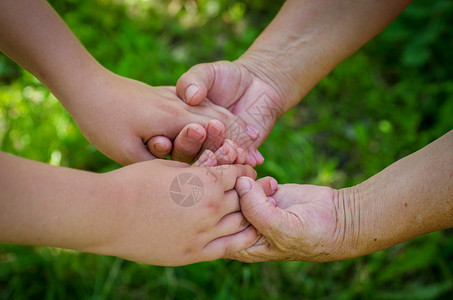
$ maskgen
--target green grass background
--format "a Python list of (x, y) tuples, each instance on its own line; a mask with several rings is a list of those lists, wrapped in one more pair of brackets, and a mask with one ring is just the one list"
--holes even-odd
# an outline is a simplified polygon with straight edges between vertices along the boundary
[[(266, 159), (265, 164), (257, 168), (259, 176), (272, 175), (281, 183), (289, 182), (327, 185), (337, 188), (354, 185), (375, 174), (396, 160), (417, 150), (453, 128), (453, 2), (418, 0), (413, 3), (389, 28), (338, 67), (326, 78), (294, 109), (279, 120), (273, 132), (261, 150)], [(320, 264), (297, 262), (279, 262), (251, 264), (223, 260), (174, 268), (147, 266), (116, 258), (41, 247), (0, 245), (0, 299), (226, 299), (449, 299), (453, 292), (453, 231), (448, 230), (427, 235), (374, 254), (345, 261)], [(277, 12), (283, 1), (175, 0), (171, 1), (107, 0), (80, 1), (74, 0), (52, 0), (51, 3), (85, 46), (104, 66), (117, 73), (155, 85), (175, 84), (179, 76), (192, 65), (202, 62), (237, 58), (266, 26)], [(105, 173), (120, 166), (101, 154), (83, 138), (76, 125), (55, 98), (34, 77), (0, 54), (0, 149), (24, 157), (59, 165)]]

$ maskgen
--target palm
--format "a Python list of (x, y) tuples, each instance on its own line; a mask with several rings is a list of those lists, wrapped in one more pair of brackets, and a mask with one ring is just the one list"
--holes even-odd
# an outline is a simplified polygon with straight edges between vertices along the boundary
[(272, 196), (278, 202), (278, 207), (285, 210), (294, 216), (292, 220), (298, 228), (300, 233), (309, 241), (312, 246), (315, 244), (328, 244), (333, 238), (333, 233), (335, 232), (337, 221), (337, 215), (334, 198), (334, 193), (332, 189), (327, 187), (308, 185), (287, 184), (280, 187), (278, 191)]

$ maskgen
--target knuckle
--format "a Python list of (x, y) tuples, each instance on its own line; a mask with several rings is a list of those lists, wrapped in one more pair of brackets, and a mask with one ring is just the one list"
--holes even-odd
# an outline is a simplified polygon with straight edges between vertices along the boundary
[(221, 212), (221, 206), (219, 202), (212, 201), (212, 198), (211, 201), (208, 203), (203, 207), (204, 213), (205, 215), (210, 216), (216, 216), (220, 214)]

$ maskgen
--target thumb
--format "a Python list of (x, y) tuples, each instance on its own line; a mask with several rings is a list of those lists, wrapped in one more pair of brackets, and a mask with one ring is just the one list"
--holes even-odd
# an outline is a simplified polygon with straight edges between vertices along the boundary
[(185, 73), (180, 77), (176, 85), (176, 90), (178, 97), (188, 104), (191, 105), (197, 105), (203, 101), (207, 96), (208, 92), (211, 88), (215, 80), (215, 73), (213, 68), (211, 64), (205, 63), (196, 65), (191, 68)]
[(246, 177), (241, 177), (237, 180), (235, 188), (240, 198), (241, 211), (247, 220), (260, 232), (265, 235), (270, 234), (271, 228), (270, 224), (274, 224), (281, 219), (281, 210), (272, 204), (259, 184), (250, 178)]

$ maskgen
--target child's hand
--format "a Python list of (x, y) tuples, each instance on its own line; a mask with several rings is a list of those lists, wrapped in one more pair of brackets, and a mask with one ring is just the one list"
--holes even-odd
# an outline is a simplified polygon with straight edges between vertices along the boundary
[[(152, 87), (140, 82), (122, 77), (106, 71), (96, 77), (89, 89), (82, 91), (77, 95), (68, 95), (71, 99), (63, 101), (87, 138), (94, 146), (111, 158), (125, 165), (136, 162), (155, 158), (144, 145), (152, 137), (162, 135), (172, 140), (176, 138), (188, 123), (197, 123), (206, 126), (209, 132), (211, 127), (220, 127), (216, 134), (205, 140), (202, 149), (209, 148), (214, 151), (222, 144), (224, 138), (233, 139), (247, 154), (247, 163), (253, 166), (257, 163), (251, 154), (256, 151), (250, 139), (232, 114), (227, 110), (208, 102), (198, 106), (189, 106), (184, 103), (176, 96), (174, 87)], [(221, 122), (206, 124), (213, 119), (220, 120)], [(222, 123), (229, 128), (234, 128), (234, 130), (226, 130)], [(183, 143), (178, 143), (179, 147), (184, 148)], [(163, 146), (168, 149), (168, 144)]]
[(220, 165), (239, 164), (245, 164), (245, 152), (240, 148), (238, 148), (236, 144), (230, 140), (227, 139), (219, 149), (215, 153), (208, 149), (203, 152), (199, 158), (192, 166), (211, 167)]
[(87, 249), (92, 252), (116, 256), (143, 263), (158, 265), (180, 265), (222, 258), (253, 245), (258, 236), (254, 228), (250, 226), (240, 211), (239, 200), (234, 186), (238, 177), (243, 176), (256, 177), (256, 173), (250, 166), (232, 165), (226, 167), (190, 167), (186, 164), (172, 161), (154, 160), (154, 161), (138, 163), (112, 172), (101, 175), (111, 196), (109, 208), (101, 216), (107, 223), (100, 231), (107, 230), (109, 238), (94, 249)]

